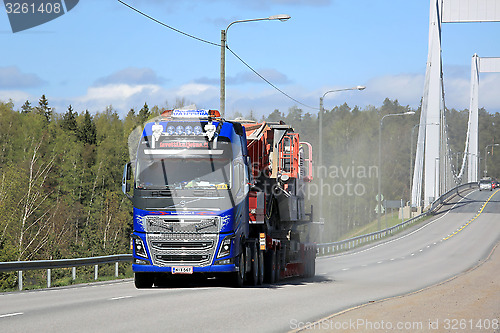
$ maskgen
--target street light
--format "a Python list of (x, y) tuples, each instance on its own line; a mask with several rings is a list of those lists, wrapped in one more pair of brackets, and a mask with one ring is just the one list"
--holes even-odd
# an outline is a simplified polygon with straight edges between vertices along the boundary
[(500, 144), (496, 143), (497, 144), (493, 143), (495, 144), (490, 144), (485, 147), (485, 162), (484, 173), (484, 177), (488, 176), (487, 175), (487, 151), (488, 147), (500, 146)]
[(290, 16), (285, 14), (281, 14), (277, 15), (274, 15), (266, 18), (262, 18), (242, 20), (237, 20), (230, 23), (225, 30), (221, 30), (221, 57), (220, 80), (220, 112), (222, 117), (226, 116), (225, 115), (225, 53), (227, 37), (227, 31), (232, 24), (239, 23), (256, 21), (271, 20), (276, 20), (285, 21), (291, 18)]
[(381, 137), (383, 121), (385, 117), (394, 116), (410, 115), (414, 115), (416, 113), (413, 111), (409, 111), (404, 113), (388, 114), (383, 116), (380, 121), (379, 130), (379, 138), (378, 161), (378, 184), (377, 207), (377, 212), (378, 230), (381, 230), (381, 211), (382, 207), (381, 204), (382, 200), (381, 193), (381, 176), (382, 172), (381, 167)]
[[(319, 148), (318, 165), (318, 175), (321, 166), (322, 168), (323, 162), (323, 149), (322, 130), (323, 102), (325, 96), (330, 93), (335, 92), (354, 90), (363, 90), (367, 87), (358, 85), (358, 86), (347, 88), (330, 90), (324, 93), (322, 97), (320, 97), (320, 107), (318, 119), (319, 123), (319, 145), (318, 150)], [(324, 196), (320, 195), (319, 206), (319, 214), (321, 223), (323, 218), (322, 211), (323, 205), (322, 201)]]

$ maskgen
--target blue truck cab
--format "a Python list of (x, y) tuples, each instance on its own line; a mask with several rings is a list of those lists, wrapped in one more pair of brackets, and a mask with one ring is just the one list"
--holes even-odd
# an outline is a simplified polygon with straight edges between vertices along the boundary
[(204, 274), (209, 275), (228, 274), (238, 284), (242, 283), (244, 274), (244, 242), (249, 233), (249, 162), (245, 129), (241, 124), (223, 120), (216, 110), (171, 110), (165, 112), (158, 118), (145, 124), (136, 146), (135, 160), (125, 164), (122, 185), (122, 190), (133, 203), (133, 231), (132, 235), (133, 267), (136, 288), (149, 288), (163, 278), (178, 274)]

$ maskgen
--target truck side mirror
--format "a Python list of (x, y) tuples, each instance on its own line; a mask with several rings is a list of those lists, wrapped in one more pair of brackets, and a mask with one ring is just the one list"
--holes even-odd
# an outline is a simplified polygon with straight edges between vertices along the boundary
[(127, 198), (131, 200), (132, 198), (132, 196), (127, 192), (129, 192), (131, 187), (130, 188), (131, 172), (131, 164), (129, 161), (126, 165), (125, 163), (122, 180), (122, 191), (127, 197)]

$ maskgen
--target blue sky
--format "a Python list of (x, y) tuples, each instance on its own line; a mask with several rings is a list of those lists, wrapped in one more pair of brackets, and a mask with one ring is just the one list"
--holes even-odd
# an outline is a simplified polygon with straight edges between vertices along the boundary
[[(268, 114), (277, 108), (285, 112), (295, 104), (306, 112), (317, 113), (319, 97), (329, 90), (365, 85), (367, 90), (332, 93), (325, 98), (325, 108), (329, 109), (345, 102), (352, 107), (380, 106), (385, 98), (396, 99), (403, 105), (418, 106), (422, 95), (428, 47), (429, 1), (423, 0), (251, 0), (179, 0), (175, 1), (145, 0), (124, 0), (129, 4), (177, 29), (215, 43), (220, 43), (220, 31), (234, 20), (258, 18), (287, 13), (292, 18), (286, 22), (268, 21), (233, 24), (228, 32), (228, 45), (245, 61), (286, 93), (307, 106), (301, 105), (283, 95), (256, 76), (230, 53), (226, 53), (226, 114), (231, 115), (238, 111), (247, 116), (252, 110), (256, 115)], [(104, 110), (109, 104), (123, 116), (131, 108), (139, 109), (145, 104), (172, 107), (176, 100), (183, 98), (204, 108), (219, 108), (220, 47), (200, 42), (170, 30), (134, 12), (117, 1), (81, 0), (73, 10), (50, 22), (18, 33), (12, 33), (3, 2), (0, 6), (0, 38), (2, 46), (0, 66), (0, 101), (13, 100), (17, 109), (28, 99), (34, 106), (42, 94), (46, 95), (51, 106), (62, 114), (71, 103), (78, 113), (87, 109), (93, 113)], [(447, 107), (461, 109), (469, 107), (471, 57), (475, 52), (481, 57), (500, 57), (500, 23), (452, 23), (442, 25), (442, 47)], [(490, 112), (500, 112), (500, 74), (482, 73), (480, 79), (480, 93), (479, 104)]]

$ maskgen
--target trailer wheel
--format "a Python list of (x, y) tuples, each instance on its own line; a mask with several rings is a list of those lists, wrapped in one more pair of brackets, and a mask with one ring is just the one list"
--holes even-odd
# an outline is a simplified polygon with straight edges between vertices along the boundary
[(311, 251), (311, 277), (314, 277), (315, 275), (315, 263), (316, 255), (314, 247)]
[(134, 281), (135, 287), (139, 289), (150, 288), (153, 286), (154, 280), (154, 275), (150, 273), (149, 273), (138, 272), (134, 273)]
[(251, 269), (249, 273), (248, 274), (248, 280), (250, 285), (255, 286), (258, 284), (259, 276), (259, 267), (258, 258), (257, 247), (255, 243), (254, 243), (250, 245), (251, 253)]
[(303, 272), (301, 276), (307, 278), (308, 278), (310, 273), (309, 274), (310, 269), (309, 256), (309, 251), (306, 250), (304, 255), (303, 268), (304, 268)]
[(276, 258), (275, 273), (274, 271), (275, 275), (274, 282), (276, 282), (280, 281), (281, 277), (281, 259), (282, 251), (280, 250), (276, 250)]
[(307, 252), (306, 256), (305, 269), (305, 277), (310, 278), (314, 277), (315, 275), (315, 256), (314, 249), (309, 249)]
[(265, 280), (266, 282), (271, 284), (275, 283), (276, 258), (275, 252), (272, 248), (265, 253)]
[(260, 285), (263, 283), (264, 279), (264, 274), (265, 269), (264, 260), (264, 251), (260, 250), (260, 248), (257, 249), (258, 255), (258, 285)]

